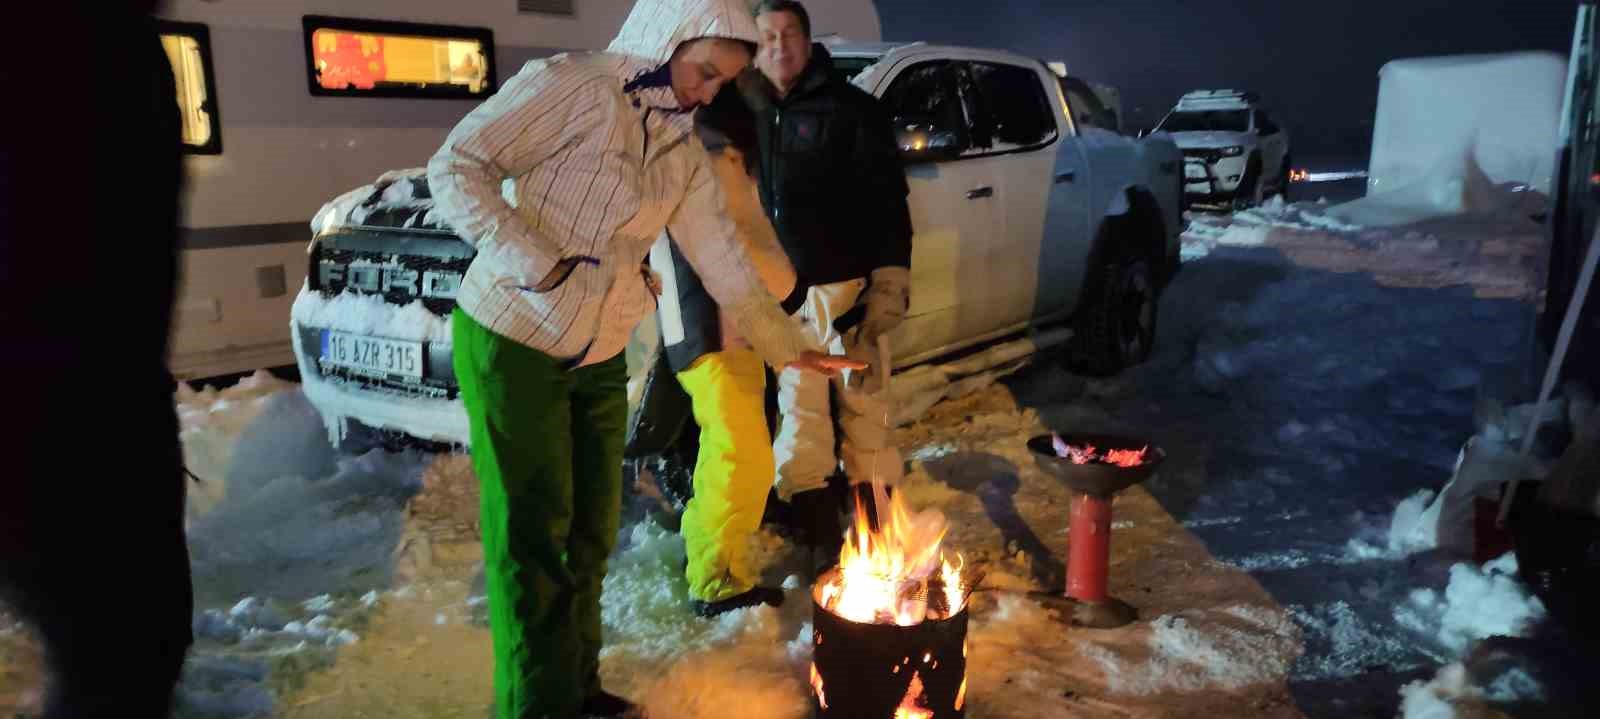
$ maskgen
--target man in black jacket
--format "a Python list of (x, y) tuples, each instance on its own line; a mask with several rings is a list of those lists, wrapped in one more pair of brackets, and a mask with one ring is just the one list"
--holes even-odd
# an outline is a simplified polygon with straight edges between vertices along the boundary
[[(821, 345), (878, 364), (877, 339), (900, 324), (908, 307), (912, 227), (907, 202), (908, 187), (888, 116), (876, 98), (835, 75), (827, 49), (811, 41), (810, 19), (804, 7), (794, 0), (766, 0), (755, 6), (762, 44), (755, 64), (770, 84), (757, 103), (761, 199), (795, 271), (806, 302), (796, 314)], [(779, 377), (780, 427), (775, 442), (778, 492), (803, 530), (827, 552), (838, 545), (837, 497), (826, 489), (842, 463), (846, 480), (858, 486), (876, 479), (892, 487), (903, 471), (900, 453), (890, 442), (889, 410), (882, 386), (859, 373), (834, 382), (840, 438), (837, 455), (827, 381), (784, 370)]]

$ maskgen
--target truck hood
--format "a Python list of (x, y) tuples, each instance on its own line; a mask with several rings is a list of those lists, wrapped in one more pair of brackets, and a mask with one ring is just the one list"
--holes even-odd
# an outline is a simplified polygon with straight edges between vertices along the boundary
[(1168, 133), (1179, 147), (1183, 149), (1208, 149), (1234, 146), (1255, 147), (1258, 143), (1254, 135), (1247, 133), (1223, 132), (1181, 132), (1179, 133)]

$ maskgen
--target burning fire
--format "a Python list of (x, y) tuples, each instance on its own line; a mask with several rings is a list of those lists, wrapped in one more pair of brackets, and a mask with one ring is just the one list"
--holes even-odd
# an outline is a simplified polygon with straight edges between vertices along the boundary
[(956, 615), (964, 606), (972, 588), (962, 575), (964, 560), (957, 554), (953, 563), (943, 554), (942, 541), (947, 530), (946, 519), (936, 509), (914, 514), (905, 505), (899, 493), (890, 498), (882, 487), (874, 484), (873, 498), (879, 520), (876, 530), (872, 527), (865, 507), (858, 496), (854, 523), (847, 533), (836, 576), (818, 589), (821, 606), (848, 621), (870, 624), (916, 625), (927, 619), (937, 619)]
[(907, 692), (896, 709), (893, 719), (932, 719), (935, 713), (923, 706), (924, 696), (924, 687), (919, 673), (913, 673)]
[(828, 704), (824, 690), (824, 685), (823, 680), (814, 661), (810, 666), (810, 683), (814, 690), (821, 708), (824, 710), (828, 710)]
[(1104, 463), (1126, 468), (1139, 466), (1145, 462), (1149, 446), (1136, 450), (1114, 449), (1101, 453), (1092, 445), (1087, 444), (1080, 448), (1069, 444), (1058, 434), (1052, 434), (1052, 443), (1057, 456), (1068, 459), (1075, 464)]

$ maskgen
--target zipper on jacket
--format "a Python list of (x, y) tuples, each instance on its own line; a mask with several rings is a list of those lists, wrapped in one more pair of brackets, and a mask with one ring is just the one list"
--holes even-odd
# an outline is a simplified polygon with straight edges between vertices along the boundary
[(779, 106), (774, 113), (774, 126), (773, 143), (775, 147), (771, 155), (773, 159), (773, 176), (772, 181), (773, 193), (773, 221), (777, 221), (781, 213), (782, 203), (780, 189), (778, 164), (781, 158), (782, 136), (782, 110)]
[(641, 127), (643, 134), (643, 150), (641, 160), (641, 172), (648, 159), (649, 142), (650, 140), (648, 128), (648, 119), (651, 109), (647, 104), (641, 120)]

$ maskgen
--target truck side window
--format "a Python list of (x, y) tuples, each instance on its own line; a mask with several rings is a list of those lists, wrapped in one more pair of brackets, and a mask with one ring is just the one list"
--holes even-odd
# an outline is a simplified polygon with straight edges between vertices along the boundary
[(998, 149), (1011, 149), (1040, 145), (1053, 139), (1057, 131), (1056, 121), (1036, 70), (1020, 66), (978, 62), (972, 62), (970, 66), (973, 77), (984, 101), (983, 106)]
[(181, 120), (181, 133), (184, 152), (190, 154), (221, 154), (221, 138), (208, 29), (205, 24), (164, 21), (158, 21), (157, 26), (161, 44), (172, 68), (176, 87), (176, 100)]
[(942, 156), (957, 156), (970, 146), (968, 127), (951, 64), (942, 60), (915, 65), (899, 74), (885, 94), (883, 100), (891, 115), (895, 131), (904, 150), (937, 149)]
[(1113, 131), (1117, 130), (1114, 113), (1101, 102), (1098, 97), (1088, 85), (1074, 78), (1061, 78), (1060, 82), (1067, 99), (1070, 112), (1075, 123), (1081, 126), (1091, 126)]

